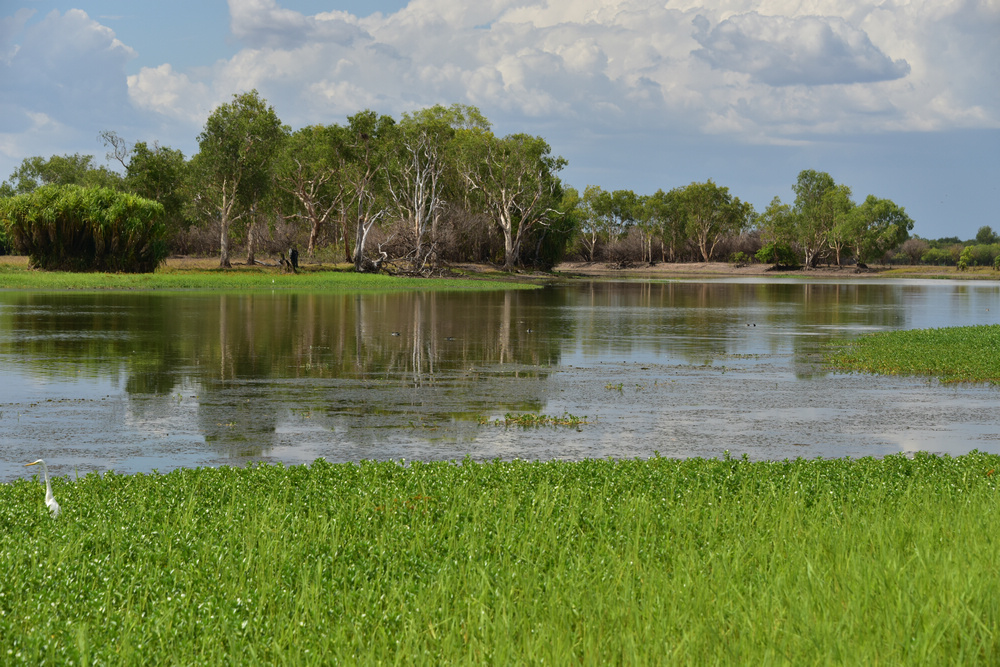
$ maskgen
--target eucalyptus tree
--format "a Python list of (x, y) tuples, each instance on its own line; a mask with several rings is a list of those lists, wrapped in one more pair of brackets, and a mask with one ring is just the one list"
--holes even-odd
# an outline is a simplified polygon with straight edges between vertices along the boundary
[(796, 185), (792, 187), (796, 197), (792, 211), (795, 217), (796, 238), (805, 256), (805, 266), (814, 268), (830, 245), (831, 235), (837, 222), (853, 208), (850, 187), (836, 184), (834, 180), (828, 173), (811, 170), (804, 170), (799, 173)]
[(184, 212), (190, 197), (190, 189), (187, 174), (189, 164), (180, 150), (154, 144), (151, 148), (146, 142), (136, 142), (131, 149), (124, 180), (124, 188), (142, 197), (159, 202), (165, 209), (164, 221), (168, 240), (174, 237), (189, 226), (189, 221)]
[(763, 212), (758, 215), (756, 222), (761, 234), (762, 247), (756, 254), (758, 261), (780, 265), (797, 264), (798, 260), (794, 256), (792, 246), (796, 241), (796, 220), (790, 205), (783, 203), (779, 197), (775, 196)]
[(580, 201), (579, 237), (589, 262), (595, 261), (596, 247), (601, 240), (607, 238), (609, 223), (607, 212), (610, 208), (610, 193), (595, 185), (587, 185)]
[(913, 220), (907, 215), (904, 208), (897, 205), (891, 200), (879, 198), (873, 195), (868, 195), (863, 203), (855, 207), (842, 223), (846, 237), (850, 239), (851, 247), (857, 260), (863, 262), (881, 258), (890, 250), (898, 247), (907, 240), (914, 224)]
[[(344, 127), (334, 125), (330, 126), (316, 125), (305, 127), (291, 134), (283, 149), (279, 162), (278, 172), (280, 186), (296, 200), (298, 211), (291, 216), (305, 220), (309, 228), (309, 237), (306, 251), (309, 255), (313, 254), (323, 229), (337, 214), (342, 212), (347, 191), (345, 180), (341, 177), (344, 165), (347, 133)], [(346, 260), (353, 261), (349, 235), (344, 220), (344, 215), (340, 215)]]
[(368, 236), (373, 227), (387, 215), (390, 207), (387, 192), (385, 165), (397, 131), (395, 120), (370, 110), (366, 110), (349, 117), (346, 131), (345, 160), (342, 171), (342, 176), (346, 187), (345, 214), (353, 220), (355, 228), (353, 262), (357, 272), (369, 270), (370, 266), (366, 261), (365, 253)]
[(504, 241), (504, 267), (511, 268), (518, 265), (523, 241), (538, 227), (547, 225), (558, 201), (560, 184), (556, 174), (566, 164), (564, 158), (551, 156), (551, 147), (542, 138), (523, 134), (513, 134), (501, 138), (488, 131), (474, 129), (461, 132), (461, 174), (468, 186), (480, 199), (483, 207), (499, 230)]
[(730, 194), (728, 188), (719, 186), (710, 179), (704, 183), (691, 183), (678, 193), (679, 205), (685, 218), (687, 234), (697, 246), (705, 263), (710, 260), (719, 241), (726, 237), (736, 236), (746, 230), (753, 218), (753, 206)]
[(234, 96), (232, 102), (218, 106), (209, 116), (199, 138), (199, 152), (195, 158), (201, 196), (217, 216), (220, 227), (220, 267), (231, 267), (230, 256), (231, 228), (234, 222), (243, 221), (250, 225), (254, 223), (253, 216), (274, 185), (273, 173), (277, 154), (288, 133), (288, 128), (282, 125), (274, 109), (261, 98), (256, 90)]
[(662, 245), (661, 258), (665, 261), (675, 261), (680, 247), (687, 239), (685, 226), (686, 220), (681, 201), (682, 188), (675, 188), (667, 192), (659, 189), (651, 195), (642, 198), (641, 203), (640, 216), (645, 226), (660, 239)]
[(408, 224), (413, 246), (412, 251), (414, 266), (423, 266), (431, 250), (425, 251), (425, 241), (429, 236), (432, 246), (437, 237), (439, 220), (446, 201), (449, 177), (456, 180), (454, 139), (457, 130), (476, 122), (476, 118), (482, 119), (488, 129), (488, 124), (477, 109), (460, 105), (449, 107), (437, 105), (412, 113), (404, 113), (398, 127), (399, 131), (387, 164), (386, 183), (397, 216)]

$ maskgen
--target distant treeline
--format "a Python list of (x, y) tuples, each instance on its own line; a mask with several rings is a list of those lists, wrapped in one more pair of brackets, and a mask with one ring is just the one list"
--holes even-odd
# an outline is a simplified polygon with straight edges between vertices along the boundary
[[(100, 133), (110, 160), (120, 163), (122, 174), (95, 163), (93, 155), (30, 157), (0, 186), (0, 198), (27, 194), (46, 184), (110, 188), (160, 202), (168, 251), (177, 254), (217, 254), (225, 267), (238, 249), (250, 264), (300, 247), (307, 258), (349, 262), (359, 271), (388, 270), (423, 274), (446, 262), (479, 262), (548, 268), (565, 258), (617, 264), (715, 260), (813, 266), (823, 263), (909, 262), (961, 264), (966, 243), (909, 238), (913, 223), (900, 205), (871, 195), (856, 204), (850, 189), (823, 172), (803, 170), (793, 186), (794, 202), (784, 204), (777, 196), (762, 213), (711, 180), (644, 195), (589, 185), (581, 192), (564, 184), (557, 174), (566, 164), (541, 137), (519, 134), (496, 137), (483, 113), (468, 105), (436, 106), (393, 118), (366, 109), (348, 118), (346, 124), (314, 125), (292, 132), (254, 90), (214, 109), (198, 138), (199, 151), (190, 158), (165, 145), (129, 142), (111, 130)], [(984, 226), (965, 264), (993, 264), (1000, 252), (994, 232)], [(24, 251), (3, 222), (0, 243), (8, 251)]]

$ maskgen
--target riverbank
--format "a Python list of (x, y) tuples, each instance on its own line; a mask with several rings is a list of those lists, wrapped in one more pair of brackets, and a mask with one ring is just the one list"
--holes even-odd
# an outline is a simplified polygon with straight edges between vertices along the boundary
[(594, 279), (611, 280), (677, 280), (764, 277), (794, 279), (847, 280), (879, 278), (954, 279), (963, 280), (1000, 280), (1000, 273), (988, 267), (973, 267), (961, 272), (955, 267), (927, 266), (895, 266), (859, 270), (855, 267), (823, 266), (815, 269), (773, 270), (769, 265), (757, 264), (738, 266), (720, 262), (710, 262), (641, 264), (626, 268), (615, 267), (603, 262), (562, 262), (550, 272), (523, 269), (508, 271), (491, 264), (461, 263), (449, 265), (437, 278), (421, 278), (355, 273), (349, 263), (303, 262), (297, 275), (287, 274), (278, 265), (234, 262), (231, 268), (221, 269), (216, 257), (171, 257), (153, 274), (71, 273), (36, 271), (29, 268), (27, 256), (0, 256), (0, 289), (235, 289), (326, 289), (343, 290), (430, 289), (500, 289), (541, 285), (554, 280)]
[(9, 664), (154, 664), (176, 660), (205, 664), (473, 663), (802, 664), (841, 662), (864, 664), (992, 664), (1000, 653), (1000, 582), (994, 572), (1000, 553), (993, 526), (1000, 499), (1000, 456), (973, 453), (955, 458), (928, 456), (770, 462), (665, 458), (563, 462), (364, 463), (179, 470), (163, 475), (94, 475), (52, 482), (62, 513), (53, 521), (43, 503), (43, 484), (25, 479), (0, 488), (0, 652)]
[(529, 289), (537, 286), (536, 282), (494, 271), (488, 273), (454, 272), (446, 277), (423, 278), (354, 272), (349, 265), (303, 264), (297, 273), (285, 272), (280, 266), (235, 264), (229, 269), (219, 268), (218, 259), (184, 257), (170, 258), (154, 273), (138, 274), (78, 273), (34, 270), (29, 267), (27, 257), (0, 257), (0, 289), (37, 290), (234, 290), (238, 291), (313, 290), (348, 292), (395, 291), (427, 291)]
[(972, 280), (1000, 280), (1000, 273), (988, 267), (973, 267), (960, 272), (956, 267), (915, 265), (909, 266), (875, 267), (860, 270), (853, 266), (838, 267), (825, 265), (814, 269), (773, 270), (771, 265), (762, 264), (734, 265), (722, 262), (708, 262), (637, 264), (628, 268), (618, 268), (603, 262), (562, 262), (554, 268), (554, 274), (572, 277), (578, 276), (608, 278), (639, 279), (672, 279), (739, 277), (778, 277), (824, 279), (905, 278), (942, 278)]

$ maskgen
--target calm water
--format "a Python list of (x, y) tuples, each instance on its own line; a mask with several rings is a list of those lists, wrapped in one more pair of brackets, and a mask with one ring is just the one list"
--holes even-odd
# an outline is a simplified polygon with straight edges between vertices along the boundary
[[(755, 458), (866, 456), (920, 450), (958, 454), (973, 449), (1000, 452), (1000, 389), (987, 386), (941, 386), (925, 379), (836, 374), (821, 364), (824, 343), (880, 330), (994, 323), (1000, 321), (1000, 283), (932, 281), (805, 282), (780, 279), (665, 283), (584, 283), (532, 292), (365, 295), (285, 294), (40, 293), (0, 292), (0, 482), (27, 476), (22, 464), (43, 456), (57, 475), (109, 470), (134, 472), (263, 460), (298, 464), (322, 456), (332, 461), (371, 459), (552, 458), (679, 456), (721, 456), (725, 450)], [(509, 411), (588, 417), (583, 427), (508, 428), (480, 424), (480, 417), (499, 418)]]

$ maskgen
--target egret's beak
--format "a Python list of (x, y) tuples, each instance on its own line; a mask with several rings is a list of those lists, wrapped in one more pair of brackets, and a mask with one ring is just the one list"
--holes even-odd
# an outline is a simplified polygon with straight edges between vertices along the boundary
[(25, 464), (25, 467), (36, 465), (39, 462), (35, 461), (37, 462), (28, 463), (30, 464)]

